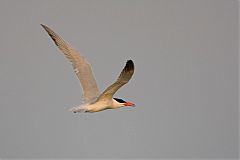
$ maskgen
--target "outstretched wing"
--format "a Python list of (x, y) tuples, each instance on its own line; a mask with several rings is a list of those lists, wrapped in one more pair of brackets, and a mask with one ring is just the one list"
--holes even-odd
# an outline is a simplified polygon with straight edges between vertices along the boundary
[(99, 91), (92, 71), (91, 66), (87, 60), (78, 52), (71, 46), (66, 42), (56, 33), (53, 30), (46, 26), (42, 24), (41, 25), (46, 31), (60, 50), (63, 52), (66, 57), (71, 62), (75, 72), (77, 76), (80, 81), (82, 87), (83, 93), (83, 97), (84, 101), (89, 101), (99, 96)]
[(110, 86), (99, 96), (98, 100), (107, 99), (111, 99), (118, 89), (120, 88), (127, 83), (128, 83), (128, 82), (131, 78), (134, 72), (134, 64), (132, 60), (128, 60), (124, 68), (118, 78), (117, 81)]

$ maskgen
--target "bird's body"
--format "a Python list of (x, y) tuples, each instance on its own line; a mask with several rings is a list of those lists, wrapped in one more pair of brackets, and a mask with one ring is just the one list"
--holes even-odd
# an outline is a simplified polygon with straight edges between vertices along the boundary
[(131, 78), (134, 72), (134, 64), (132, 60), (128, 60), (124, 68), (118, 78), (116, 82), (111, 85), (101, 94), (100, 94), (92, 71), (91, 66), (87, 60), (78, 52), (66, 42), (57, 34), (52, 30), (48, 27), (44, 25), (42, 26), (47, 32), (50, 36), (54, 42), (66, 57), (71, 62), (75, 72), (81, 84), (83, 92), (83, 96), (84, 103), (79, 106), (71, 108), (69, 111), (75, 112), (90, 112), (90, 113), (102, 111), (108, 109), (114, 109), (126, 106), (135, 106), (133, 103), (124, 101), (124, 100), (117, 98), (113, 98), (113, 96), (117, 90), (127, 83)]
[(108, 109), (114, 109), (118, 108), (123, 107), (123, 106), (119, 104), (116, 100), (112, 99), (108, 99), (110, 100), (106, 100), (96, 101), (92, 103), (86, 103), (76, 107), (71, 108), (70, 111), (73, 111), (74, 113), (79, 112), (90, 112), (90, 113), (102, 111)]

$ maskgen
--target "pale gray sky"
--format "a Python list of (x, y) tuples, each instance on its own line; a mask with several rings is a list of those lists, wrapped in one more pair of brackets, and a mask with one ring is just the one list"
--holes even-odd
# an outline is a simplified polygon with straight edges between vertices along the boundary
[[(238, 154), (238, 28), (238, 0), (233, 0), (115, 0), (45, 0), (37, 1), (23, 0), (19, 1), (11, 0), (0, 0), (0, 50), (0, 158), (237, 158)], [(41, 28), (40, 23), (46, 24), (62, 36), (83, 54), (91, 63), (100, 89), (103, 90), (115, 80), (128, 59), (132, 59), (136, 66), (136, 71), (131, 81), (118, 92), (116, 96), (136, 103), (138, 107), (112, 110), (91, 114), (75, 114), (67, 112), (68, 108), (80, 104), (81, 88), (69, 62), (60, 53), (45, 31)]]

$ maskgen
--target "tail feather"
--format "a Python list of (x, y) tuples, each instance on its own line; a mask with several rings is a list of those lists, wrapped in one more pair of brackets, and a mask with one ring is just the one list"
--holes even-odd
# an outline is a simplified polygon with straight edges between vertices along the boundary
[(86, 109), (82, 106), (79, 106), (71, 108), (67, 111), (69, 111), (74, 113), (81, 112), (86, 112)]

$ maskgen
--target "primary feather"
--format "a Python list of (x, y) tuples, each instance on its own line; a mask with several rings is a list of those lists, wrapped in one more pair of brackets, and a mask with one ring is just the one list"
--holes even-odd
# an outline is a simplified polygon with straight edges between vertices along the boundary
[(56, 33), (48, 27), (42, 24), (41, 23), (42, 26), (47, 32), (57, 46), (68, 59), (71, 62), (75, 72), (77, 76), (80, 81), (83, 91), (83, 100), (86, 102), (96, 98), (99, 96), (99, 90), (96, 82), (92, 71), (91, 66), (87, 60), (69, 44), (65, 41)]
[(132, 60), (128, 60), (125, 66), (121, 72), (116, 82), (111, 85), (99, 96), (98, 100), (104, 99), (107, 98), (109, 99), (113, 97), (113, 96), (119, 88), (120, 88), (127, 83), (128, 83), (128, 82), (131, 78), (134, 72), (134, 64)]

